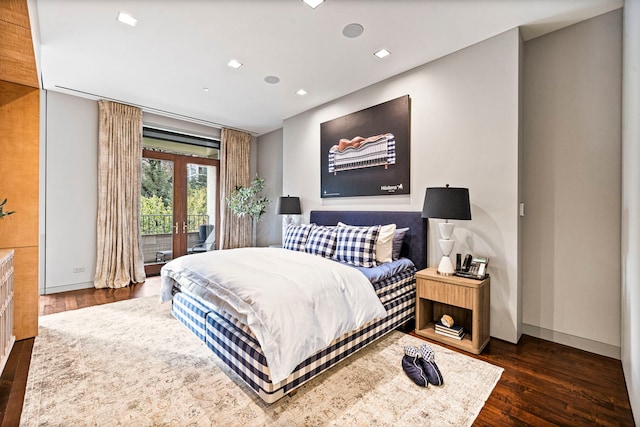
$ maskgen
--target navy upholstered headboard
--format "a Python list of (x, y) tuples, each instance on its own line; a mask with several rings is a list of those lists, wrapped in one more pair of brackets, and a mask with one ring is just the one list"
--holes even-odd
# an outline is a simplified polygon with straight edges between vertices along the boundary
[(364, 226), (377, 225), (382, 225), (395, 223), (398, 228), (409, 227), (409, 230), (405, 236), (401, 253), (401, 256), (411, 259), (419, 270), (426, 268), (427, 264), (427, 221), (421, 217), (421, 212), (399, 211), (310, 211), (310, 222), (320, 225), (335, 225), (340, 221), (349, 225), (360, 225)]

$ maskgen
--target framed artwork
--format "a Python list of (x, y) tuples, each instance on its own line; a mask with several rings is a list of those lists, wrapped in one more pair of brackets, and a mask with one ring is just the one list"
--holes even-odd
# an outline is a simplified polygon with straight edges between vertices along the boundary
[(321, 140), (321, 198), (410, 194), (410, 97), (406, 95), (320, 124)]

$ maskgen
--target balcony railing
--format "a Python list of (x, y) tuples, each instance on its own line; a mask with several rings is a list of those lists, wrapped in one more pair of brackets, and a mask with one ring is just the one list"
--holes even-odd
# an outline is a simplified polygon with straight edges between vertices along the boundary
[[(148, 235), (169, 234), (173, 233), (173, 214), (155, 214), (153, 215), (141, 215), (140, 223), (142, 235)], [(187, 232), (198, 232), (200, 224), (210, 224), (209, 219), (209, 215), (187, 215)]]

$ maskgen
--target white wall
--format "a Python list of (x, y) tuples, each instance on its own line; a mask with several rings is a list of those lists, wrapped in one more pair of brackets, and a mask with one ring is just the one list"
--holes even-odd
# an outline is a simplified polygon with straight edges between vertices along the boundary
[[(52, 293), (75, 289), (92, 287), (95, 273), (97, 193), (97, 159), (98, 113), (97, 102), (54, 92), (46, 91), (45, 139), (46, 153), (45, 180), (42, 186), (45, 190), (45, 218), (44, 239), (45, 243), (44, 278), (42, 293)], [(74, 273), (76, 268), (83, 268), (84, 272)]]
[[(512, 342), (518, 341), (518, 167), (519, 31), (515, 29), (465, 49), (286, 120), (283, 129), (283, 194), (300, 195), (306, 220), (311, 209), (394, 210), (421, 210), (426, 187), (450, 185), (469, 188), (472, 207), (472, 221), (456, 221), (454, 252), (469, 252), (490, 257), (491, 289), (491, 335)], [(387, 101), (406, 94), (411, 97), (411, 195), (320, 199), (320, 123)], [(441, 255), (437, 243), (437, 228), (433, 222), (430, 227), (428, 265), (436, 266)]]
[(524, 42), (521, 36), (519, 50), (519, 91), (518, 114), (519, 119), (518, 138), (518, 199), (519, 203), (518, 210), (518, 253), (519, 253), (517, 269), (517, 282), (518, 286), (517, 291), (517, 312), (518, 316), (516, 320), (517, 330), (517, 336), (521, 337), (522, 333), (523, 315), (523, 303), (522, 299), (523, 291), (523, 265), (524, 261), (523, 250), (523, 242), (524, 228), (522, 223), (523, 217), (523, 212), (519, 209), (523, 206), (524, 192), (523, 166), (524, 162), (524, 133), (522, 123), (524, 119), (524, 107), (523, 94), (525, 81), (524, 66)]
[(636, 423), (640, 423), (640, 263), (640, 124), (640, 114), (640, 0), (625, 0), (623, 19), (623, 92), (622, 140), (623, 150), (622, 235), (622, 332), (621, 336), (623, 369), (632, 410), (634, 414)]
[(613, 357), (620, 358), (620, 250), (621, 134), (621, 11), (617, 10), (535, 39), (525, 43), (524, 125), (523, 178), (526, 214), (523, 220), (523, 328), (525, 333)]
[(281, 230), (282, 224), (282, 217), (275, 214), (276, 205), (278, 197), (282, 196), (283, 139), (283, 129), (277, 130), (260, 136), (257, 140), (256, 148), (258, 161), (257, 168), (257, 175), (266, 179), (266, 187), (263, 193), (270, 201), (267, 213), (259, 223), (257, 238), (258, 246), (267, 246), (273, 244), (281, 244), (282, 236)]

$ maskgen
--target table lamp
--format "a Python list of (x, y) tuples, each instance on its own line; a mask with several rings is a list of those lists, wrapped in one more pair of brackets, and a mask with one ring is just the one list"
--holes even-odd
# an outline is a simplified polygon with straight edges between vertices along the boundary
[(292, 221), (291, 215), (301, 215), (301, 210), (300, 201), (299, 197), (293, 197), (288, 195), (286, 196), (282, 196), (278, 198), (276, 206), (276, 214), (281, 215), (285, 215), (284, 225), (285, 229)]
[(450, 187), (447, 183), (446, 187), (437, 187), (427, 188), (426, 190), (422, 213), (422, 218), (436, 218), (445, 219), (445, 222), (438, 223), (441, 237), (439, 243), (443, 256), (440, 262), (437, 270), (439, 274), (446, 275), (453, 275), (455, 271), (450, 255), (453, 249), (455, 241), (451, 238), (454, 228), (454, 224), (447, 221), (451, 219), (456, 220), (471, 220), (469, 196), (468, 188), (458, 188)]

